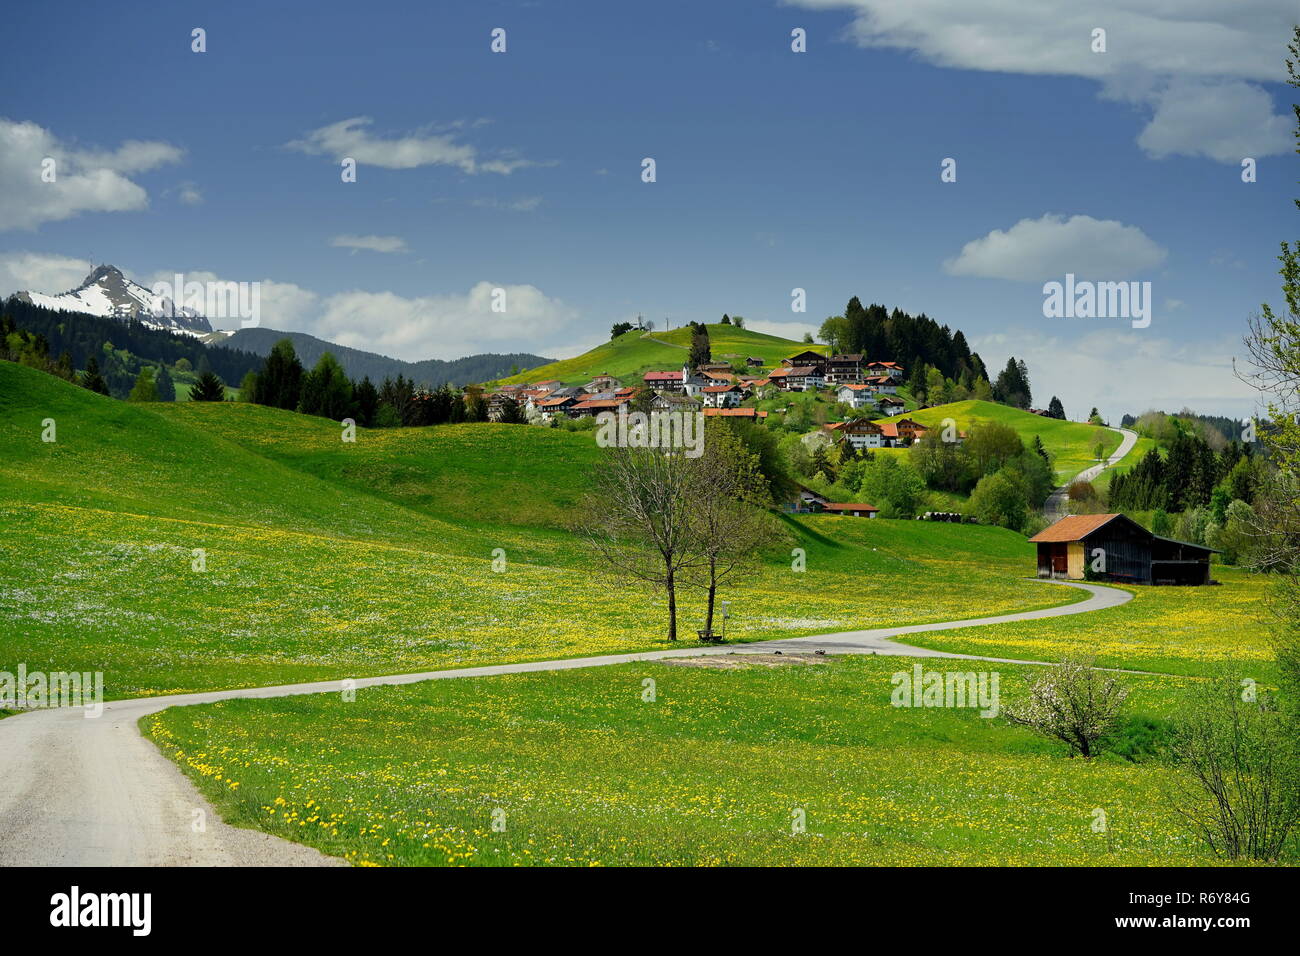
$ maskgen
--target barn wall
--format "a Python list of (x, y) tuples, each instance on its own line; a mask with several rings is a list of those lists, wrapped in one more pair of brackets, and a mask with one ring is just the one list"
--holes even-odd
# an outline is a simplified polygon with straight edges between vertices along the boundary
[(1101, 548), (1105, 554), (1105, 576), (1122, 581), (1150, 582), (1151, 545), (1149, 540), (1145, 539), (1127, 525), (1117, 521), (1106, 526), (1087, 538), (1084, 544), (1087, 554), (1091, 555), (1095, 549)]
[(1067, 559), (1068, 563), (1068, 578), (1082, 580), (1085, 576), (1085, 557), (1083, 542), (1077, 541), (1068, 543)]

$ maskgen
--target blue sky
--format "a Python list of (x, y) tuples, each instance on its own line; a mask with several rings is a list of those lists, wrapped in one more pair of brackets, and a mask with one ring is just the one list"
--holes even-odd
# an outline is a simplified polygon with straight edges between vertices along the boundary
[[(660, 324), (742, 313), (754, 327), (800, 336), (855, 296), (926, 314), (965, 332), (992, 367), (1013, 354), (1027, 358), (1038, 403), (1058, 393), (1073, 418), (1095, 403), (1111, 416), (1156, 405), (1246, 415), (1253, 399), (1230, 371), (1250, 312), (1278, 299), (1277, 242), (1295, 236), (1296, 159), (1283, 63), (1293, 4), (1187, 2), (1184, 14), (1152, 14), (1141, 0), (1079, 4), (985, 0), (764, 0), (702, 3), (315, 3), (292, 8), (243, 3), (73, 4), (15, 10), (0, 73), (0, 165), (12, 188), (0, 201), (0, 294), (27, 288), (56, 293), (78, 283), (93, 255), (146, 283), (173, 272), (263, 283), (262, 322), (409, 359), (517, 350), (561, 357), (602, 341), (612, 322), (640, 313)], [(1152, 282), (1153, 322), (1142, 330), (1121, 319), (1045, 319), (1042, 283), (1070, 271), (1087, 278)], [(60, 184), (37, 179), (41, 156), (60, 160)], [(355, 153), (358, 182), (341, 183), (338, 159)], [(486, 308), (492, 287), (508, 290), (505, 316)], [(1256, 158), (1258, 182), (1242, 183), (1240, 160)], [(943, 158), (957, 159), (957, 182), (939, 181)], [(489, 51), (491, 29), (506, 29), (506, 53)], [(790, 31), (807, 30), (807, 53), (792, 53)], [(807, 313), (790, 311), (793, 288), (807, 290)], [(641, 182), (642, 158), (656, 159), (657, 182)], [(192, 28), (206, 30), (207, 52), (191, 52)], [(1093, 28), (1106, 29), (1107, 52), (1091, 50)]]

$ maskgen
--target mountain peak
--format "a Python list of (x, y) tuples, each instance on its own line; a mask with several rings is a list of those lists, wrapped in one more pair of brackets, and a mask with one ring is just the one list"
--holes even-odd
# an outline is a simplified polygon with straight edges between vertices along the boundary
[(93, 268), (78, 288), (84, 288), (106, 279), (110, 281), (114, 279), (126, 281), (123, 272), (111, 264), (102, 264)]
[(207, 319), (193, 310), (175, 306), (170, 300), (131, 280), (112, 264), (100, 264), (92, 269), (80, 286), (70, 291), (55, 295), (26, 291), (15, 294), (18, 299), (43, 308), (76, 312), (126, 321), (134, 319), (154, 328), (200, 335), (213, 332)]

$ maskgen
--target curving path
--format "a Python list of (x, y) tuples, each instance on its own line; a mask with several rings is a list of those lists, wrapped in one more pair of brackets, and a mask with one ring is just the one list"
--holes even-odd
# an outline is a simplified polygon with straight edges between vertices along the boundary
[(1111, 428), (1107, 427), (1121, 435), (1121, 442), (1114, 453), (1104, 461), (1080, 472), (1050, 495), (1043, 506), (1043, 514), (1050, 521), (1056, 521), (1068, 514), (1066, 503), (1069, 484), (1077, 481), (1093, 481), (1105, 468), (1113, 466), (1123, 459), (1132, 449), (1139, 437), (1135, 431), (1123, 428)]
[[(339, 680), (111, 701), (97, 719), (87, 719), (80, 708), (34, 711), (0, 720), (0, 865), (138, 866), (143, 865), (344, 865), (310, 848), (261, 833), (226, 825), (180, 770), (138, 733), (137, 720), (165, 708), (240, 698), (264, 698), (340, 691)], [(878, 654), (921, 657), (941, 657), (1028, 664), (1045, 663), (947, 653), (893, 642), (897, 636), (1100, 611), (1126, 603), (1132, 596), (1128, 591), (1073, 582), (1043, 581), (1090, 592), (1087, 600), (1062, 606), (959, 621), (872, 629), (734, 645), (682, 648), (559, 660), (495, 665), (356, 679), (356, 688), (414, 683), (431, 680), (572, 669), (700, 655), (823, 651), (829, 654)]]

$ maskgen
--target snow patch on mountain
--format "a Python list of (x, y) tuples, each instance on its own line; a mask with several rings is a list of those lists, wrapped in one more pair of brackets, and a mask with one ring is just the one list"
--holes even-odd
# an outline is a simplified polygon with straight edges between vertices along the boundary
[(25, 291), (17, 293), (16, 298), (46, 309), (63, 310), (119, 319), (125, 321), (133, 318), (152, 328), (174, 331), (199, 336), (214, 332), (209, 320), (193, 309), (175, 305), (171, 300), (127, 278), (120, 270), (110, 265), (101, 265), (94, 268), (79, 287), (57, 295)]

